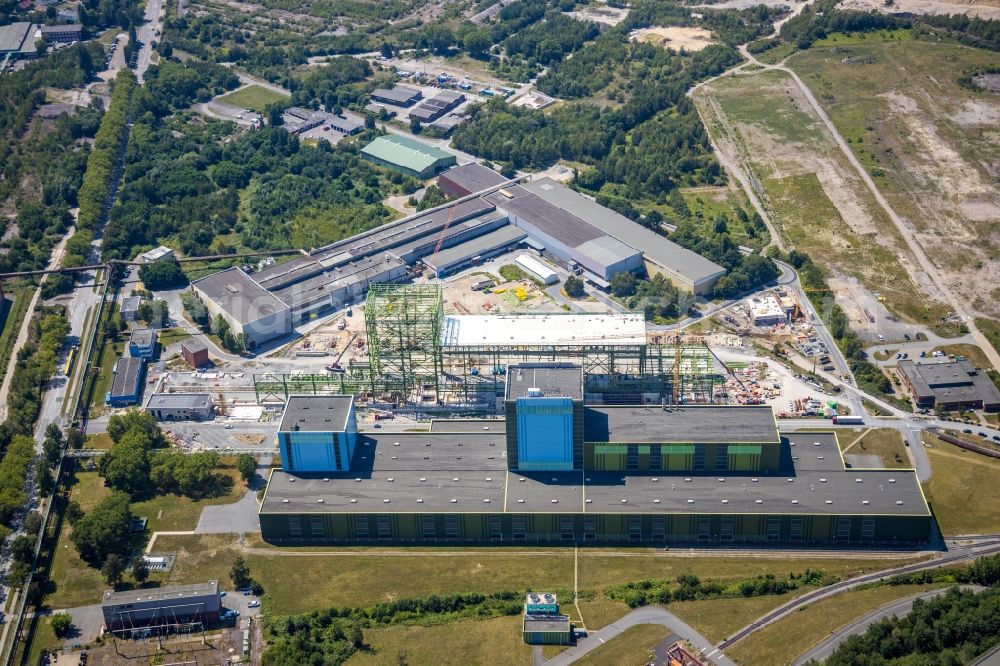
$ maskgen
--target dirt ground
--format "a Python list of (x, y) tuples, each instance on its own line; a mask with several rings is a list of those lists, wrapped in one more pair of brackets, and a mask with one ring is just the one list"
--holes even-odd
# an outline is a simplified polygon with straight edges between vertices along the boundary
[(781, 72), (766, 72), (748, 76), (724, 77), (705, 87), (696, 97), (719, 148), (748, 171), (779, 230), (791, 246), (808, 253), (834, 275), (856, 278), (871, 291), (883, 292), (887, 305), (899, 316), (930, 323), (943, 315), (940, 295), (927, 276), (920, 271), (898, 233), (839, 149), (791, 77)]
[(963, 14), (988, 19), (1000, 19), (1000, 2), (996, 0), (977, 0), (973, 2), (957, 2), (946, 0), (893, 0), (892, 4), (887, 6), (883, 0), (846, 0), (840, 4), (840, 8), (862, 11), (877, 11), (886, 13), (938, 14)]
[(625, 8), (617, 8), (609, 6), (585, 6), (576, 11), (569, 12), (565, 12), (567, 16), (580, 20), (589, 21), (610, 26), (614, 26), (622, 22), (629, 15), (629, 9)]
[[(910, 41), (878, 42), (822, 49), (796, 55), (788, 63), (807, 81), (860, 160), (881, 174), (876, 184), (914, 231), (914, 235), (956, 293), (963, 296), (978, 313), (993, 318), (1000, 316), (1000, 236), (1000, 131), (1000, 98), (993, 94), (968, 90), (956, 84), (959, 75), (974, 66), (996, 64), (996, 54), (955, 45)], [(862, 57), (868, 64), (851, 66)]]
[(645, 41), (654, 45), (677, 50), (684, 49), (690, 52), (702, 50), (713, 42), (711, 32), (699, 27), (650, 27), (634, 31), (633, 38), (638, 40)]
[[(494, 262), (478, 272), (444, 283), (443, 288), (444, 311), (449, 314), (507, 314), (517, 312), (526, 313), (559, 312), (563, 310), (530, 280), (504, 281), (498, 271), (500, 264)], [(493, 279), (496, 284), (491, 293), (471, 290), (471, 284), (484, 279)], [(517, 300), (516, 289), (522, 287), (527, 298), (523, 301)], [(504, 290), (497, 294), (497, 289)]]
[[(200, 633), (189, 636), (176, 636), (163, 639), (161, 644), (156, 638), (137, 640), (127, 640), (109, 641), (106, 645), (87, 650), (88, 664), (92, 666), (117, 666), (133, 664), (167, 663), (186, 664), (191, 666), (214, 665), (226, 662), (242, 653), (242, 630), (238, 628), (207, 634), (204, 644)], [(79, 652), (61, 653), (59, 659), (51, 663), (60, 665), (64, 664), (79, 663)]]

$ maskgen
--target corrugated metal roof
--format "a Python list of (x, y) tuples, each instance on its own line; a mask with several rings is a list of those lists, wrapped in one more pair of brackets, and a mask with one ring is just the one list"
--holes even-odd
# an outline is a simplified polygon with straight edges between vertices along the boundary
[(696, 284), (725, 273), (724, 268), (694, 252), (680, 246), (616, 212), (549, 178), (543, 178), (523, 184), (524, 188), (557, 207), (575, 216), (635, 249), (642, 252), (648, 260)]
[(424, 263), (436, 271), (454, 264), (491, 250), (518, 242), (526, 236), (523, 231), (512, 225), (507, 224), (489, 233), (440, 251), (436, 254), (425, 258)]
[(439, 159), (454, 159), (454, 155), (433, 146), (398, 135), (388, 135), (377, 138), (362, 149), (363, 154), (419, 172), (433, 166)]

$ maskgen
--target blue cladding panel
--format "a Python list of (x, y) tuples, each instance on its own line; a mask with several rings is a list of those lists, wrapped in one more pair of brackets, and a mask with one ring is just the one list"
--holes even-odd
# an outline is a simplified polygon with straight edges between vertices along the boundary
[[(290, 444), (288, 448), (292, 458), (291, 470), (297, 472), (325, 472), (338, 471), (334, 449), (335, 443), (334, 434), (327, 432), (296, 432), (287, 434)], [(289, 471), (290, 467), (287, 460), (283, 458), (282, 462), (284, 470)]]
[(572, 399), (559, 397), (523, 397), (517, 399), (518, 470), (573, 470), (573, 435), (572, 420), (573, 410)]

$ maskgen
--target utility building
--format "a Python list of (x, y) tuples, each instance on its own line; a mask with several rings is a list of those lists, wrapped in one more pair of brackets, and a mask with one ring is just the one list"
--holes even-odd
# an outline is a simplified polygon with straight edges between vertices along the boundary
[(349, 470), (357, 441), (357, 426), (354, 405), (354, 396), (292, 396), (288, 399), (278, 432), (278, 442), (283, 470), (290, 472), (332, 472)]
[(158, 393), (149, 397), (145, 408), (148, 413), (152, 414), (157, 421), (208, 420), (214, 416), (214, 407), (209, 393)]
[(156, 348), (156, 333), (151, 329), (133, 329), (130, 334), (128, 345), (129, 356), (139, 358), (149, 359), (154, 356)]
[(960, 360), (938, 363), (917, 363), (908, 359), (899, 361), (897, 368), (904, 386), (911, 395), (917, 407), (931, 408), (938, 406), (950, 411), (964, 409), (983, 409), (987, 411), (1000, 411), (1000, 392), (987, 375), (973, 366), (968, 360)]
[(140, 357), (125, 357), (117, 360), (114, 369), (111, 389), (106, 395), (106, 404), (113, 407), (123, 407), (139, 403), (142, 391), (142, 384), (145, 374), (145, 359)]
[(388, 167), (420, 179), (428, 179), (457, 164), (455, 155), (407, 136), (391, 134), (376, 138), (361, 150), (362, 157), (382, 166)]
[(205, 624), (219, 621), (222, 606), (217, 581), (213, 580), (203, 583), (121, 591), (105, 590), (102, 602), (102, 610), (105, 626), (109, 632), (123, 636), (130, 636), (134, 630), (152, 629), (166, 632), (204, 629)]

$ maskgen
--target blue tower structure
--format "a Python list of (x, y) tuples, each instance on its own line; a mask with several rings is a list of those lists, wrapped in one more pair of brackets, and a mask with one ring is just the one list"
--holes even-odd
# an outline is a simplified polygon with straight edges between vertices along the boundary
[(302, 395), (289, 397), (278, 433), (278, 442), (283, 470), (287, 472), (311, 473), (349, 471), (357, 440), (357, 425), (353, 395), (322, 396)]

